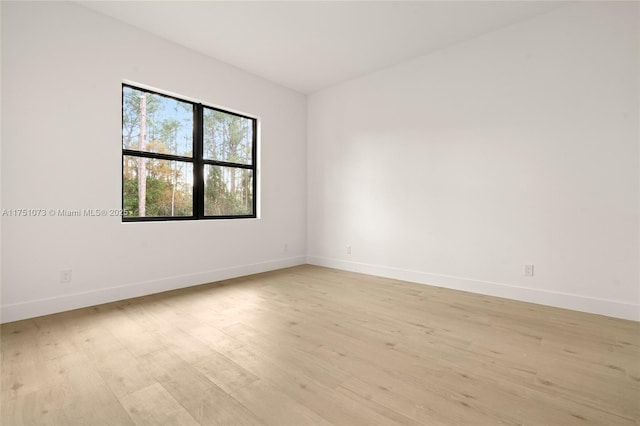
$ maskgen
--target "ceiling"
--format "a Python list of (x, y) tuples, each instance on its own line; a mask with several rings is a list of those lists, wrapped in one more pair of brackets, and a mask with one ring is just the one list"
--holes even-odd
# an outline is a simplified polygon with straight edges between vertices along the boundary
[(549, 1), (477, 1), (470, 1), (258, 1), (249, 2), (241, 1), (77, 1), (82, 5), (214, 58), (235, 66), (300, 92), (308, 94), (373, 71), (399, 63), (558, 8), (568, 3)]

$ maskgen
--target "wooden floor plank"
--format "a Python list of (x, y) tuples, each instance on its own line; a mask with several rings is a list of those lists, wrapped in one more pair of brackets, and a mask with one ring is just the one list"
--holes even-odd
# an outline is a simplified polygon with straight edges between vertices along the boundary
[(186, 426), (199, 424), (169, 393), (162, 385), (156, 383), (147, 387), (125, 396), (121, 400), (122, 404), (133, 421), (137, 425), (184, 425)]
[(483, 425), (506, 424), (547, 425), (640, 425), (640, 323), (618, 319), (307, 265), (1, 325), (0, 330), (0, 420), (3, 425), (172, 424), (215, 425), (370, 425)]

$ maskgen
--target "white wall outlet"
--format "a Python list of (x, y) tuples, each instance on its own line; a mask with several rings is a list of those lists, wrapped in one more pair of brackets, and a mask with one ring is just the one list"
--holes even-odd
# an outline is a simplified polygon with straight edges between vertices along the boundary
[(346, 252), (347, 254), (351, 254), (352, 252), (352, 250), (351, 245), (347, 245), (346, 248)]
[(60, 283), (70, 283), (71, 281), (72, 274), (72, 270), (68, 269), (69, 270), (61, 270), (60, 273)]
[(283, 247), (283, 251), (286, 252), (288, 252), (289, 248), (288, 243), (284, 243)]
[(523, 272), (524, 276), (533, 277), (534, 275), (534, 265), (532, 264), (525, 264), (523, 270)]

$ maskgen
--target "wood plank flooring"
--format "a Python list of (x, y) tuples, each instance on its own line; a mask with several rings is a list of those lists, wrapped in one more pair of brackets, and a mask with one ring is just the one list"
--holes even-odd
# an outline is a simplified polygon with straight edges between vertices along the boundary
[(1, 424), (6, 425), (495, 425), (640, 425), (640, 323), (306, 265), (293, 268), (1, 325)]

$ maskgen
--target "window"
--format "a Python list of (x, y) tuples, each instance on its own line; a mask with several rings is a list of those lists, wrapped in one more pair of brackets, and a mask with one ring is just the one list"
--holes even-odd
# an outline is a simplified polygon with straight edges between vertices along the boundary
[(122, 191), (123, 209), (126, 213), (122, 221), (175, 220), (186, 220), (226, 218), (256, 218), (256, 181), (257, 119), (126, 84), (122, 84)]

